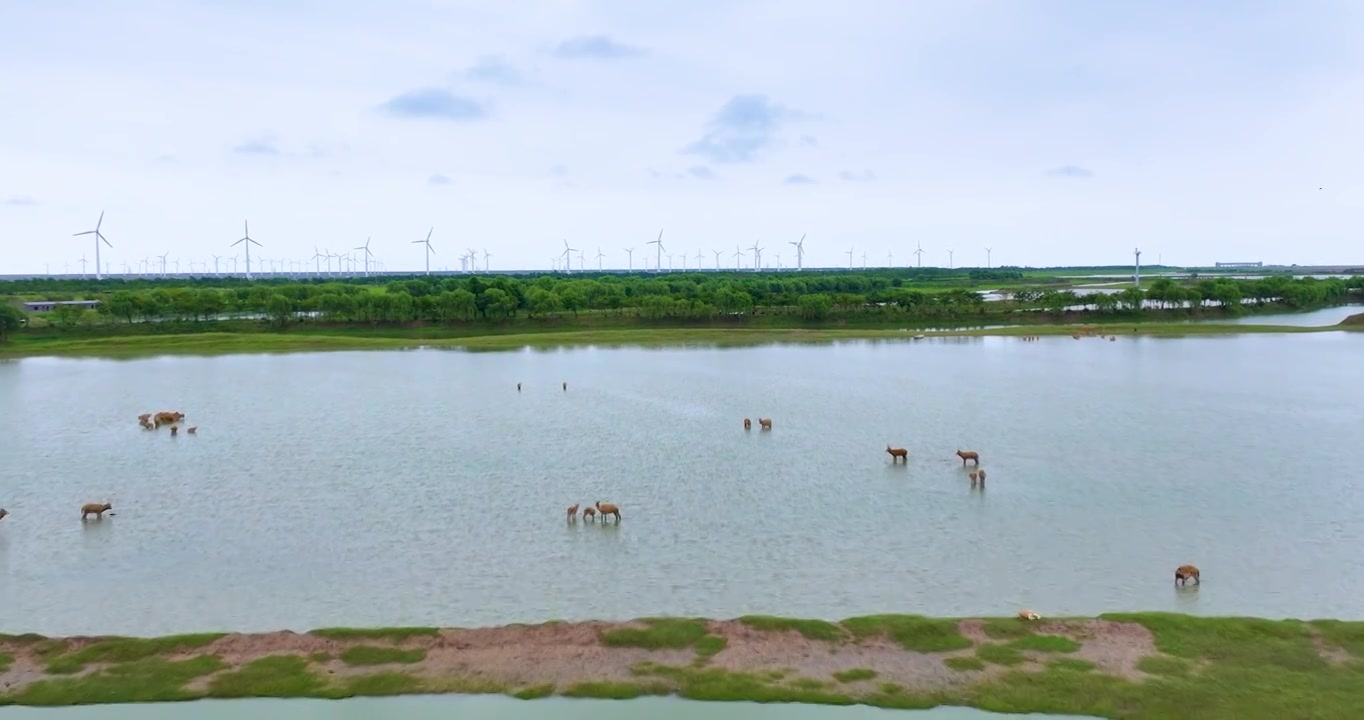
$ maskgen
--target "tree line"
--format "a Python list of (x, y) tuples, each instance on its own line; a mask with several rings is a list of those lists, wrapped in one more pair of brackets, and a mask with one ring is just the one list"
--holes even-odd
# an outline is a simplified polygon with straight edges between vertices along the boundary
[[(711, 273), (570, 275), (416, 276), (379, 282), (266, 280), (225, 286), (202, 282), (148, 281), (146, 286), (118, 282), (86, 283), (84, 290), (72, 290), (68, 299), (99, 299), (98, 312), (61, 305), (49, 315), (57, 327), (101, 322), (210, 321), (232, 316), (260, 316), (280, 325), (302, 320), (380, 325), (415, 323), (508, 322), (520, 319), (577, 317), (585, 314), (638, 318), (651, 321), (695, 321), (755, 314), (782, 315), (811, 321), (878, 317), (932, 320), (972, 319), (1032, 311), (1117, 313), (1147, 310), (1203, 310), (1215, 306), (1233, 312), (1246, 305), (1277, 305), (1298, 310), (1343, 303), (1364, 293), (1364, 277), (1326, 280), (1277, 276), (1252, 280), (1212, 278), (1180, 283), (1163, 277), (1110, 293), (1080, 293), (1051, 279), (1032, 279), (1025, 286), (1017, 270), (981, 270), (949, 274), (883, 271), (832, 273)], [(971, 286), (991, 282), (1006, 286), (999, 301), (989, 301)]]

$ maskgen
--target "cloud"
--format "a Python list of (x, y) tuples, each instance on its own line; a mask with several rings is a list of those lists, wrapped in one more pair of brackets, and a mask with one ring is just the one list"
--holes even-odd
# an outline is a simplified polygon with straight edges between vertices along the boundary
[(733, 96), (708, 122), (706, 132), (701, 138), (685, 147), (683, 153), (703, 156), (715, 163), (745, 163), (754, 161), (756, 153), (772, 144), (782, 123), (787, 120), (802, 117), (801, 113), (772, 103), (764, 94), (742, 94)]
[(380, 106), (382, 110), (393, 116), (409, 118), (432, 118), (459, 121), (467, 121), (480, 119), (486, 116), (487, 110), (480, 104), (473, 100), (440, 88), (429, 87), (412, 90), (393, 97)]
[(480, 58), (478, 62), (466, 69), (463, 74), (465, 78), (470, 80), (508, 86), (519, 85), (523, 83), (523, 77), (517, 69), (496, 56), (485, 56)]
[(876, 179), (876, 174), (869, 170), (858, 172), (845, 170), (839, 173), (840, 179), (850, 182), (870, 182)]
[(1082, 178), (1088, 178), (1093, 177), (1094, 173), (1086, 168), (1072, 165), (1065, 165), (1048, 170), (1045, 174), (1055, 177)]
[(801, 144), (809, 146), (813, 146), (817, 145), (817, 138), (808, 134), (804, 134), (800, 136), (800, 140)]
[(565, 177), (568, 173), (568, 169), (565, 165), (557, 164), (550, 168), (550, 173), (556, 177)]
[(814, 179), (806, 175), (797, 173), (788, 176), (784, 181), (785, 184), (812, 184), (816, 182)]
[(10, 196), (2, 201), (0, 205), (19, 207), (34, 206), (38, 204), (32, 197), (16, 195)]
[(709, 168), (705, 166), (694, 166), (687, 169), (687, 174), (693, 178), (707, 180), (716, 179), (716, 174)]
[(554, 56), (563, 59), (583, 59), (606, 60), (623, 59), (643, 55), (646, 51), (642, 48), (627, 45), (617, 42), (607, 35), (587, 35), (568, 39), (560, 43), (552, 52)]
[(450, 177), (440, 173), (434, 173), (428, 177), (427, 182), (432, 185), (449, 185), (452, 181)]
[(259, 155), (276, 156), (281, 153), (274, 142), (268, 139), (261, 138), (246, 141), (237, 145), (232, 148), (232, 153), (247, 155)]

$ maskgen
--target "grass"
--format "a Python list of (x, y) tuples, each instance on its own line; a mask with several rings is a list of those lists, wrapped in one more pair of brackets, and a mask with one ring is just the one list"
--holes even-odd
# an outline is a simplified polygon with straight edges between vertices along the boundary
[(390, 696), (416, 694), (423, 692), (426, 688), (421, 679), (407, 674), (394, 672), (385, 672), (352, 677), (345, 682), (345, 694), (352, 696)]
[(983, 630), (988, 637), (1000, 640), (1008, 640), (1026, 637), (1032, 635), (1033, 629), (1030, 623), (1017, 618), (994, 618), (983, 621)]
[(325, 680), (311, 671), (306, 660), (300, 657), (289, 655), (273, 655), (254, 660), (238, 670), (226, 672), (216, 675), (209, 684), (208, 696), (218, 698), (274, 697), (287, 698), (318, 697), (334, 697), (338, 694), (331, 690)]
[(869, 680), (877, 677), (878, 673), (873, 670), (865, 668), (854, 668), (848, 670), (834, 673), (833, 677), (840, 683), (848, 683)]
[(683, 618), (647, 618), (642, 620), (646, 627), (642, 628), (619, 628), (603, 631), (599, 636), (602, 644), (612, 647), (638, 647), (652, 650), (669, 649), (684, 649), (696, 646), (708, 633), (706, 623), (703, 619)]
[(1155, 655), (1142, 658), (1137, 664), (1137, 669), (1147, 674), (1173, 676), (1187, 676), (1192, 672), (1193, 666), (1189, 661), (1179, 658)]
[(1051, 660), (1047, 663), (1047, 667), (1054, 670), (1081, 672), (1088, 672), (1096, 669), (1096, 665), (1092, 662), (1077, 658), (1063, 657)]
[(1009, 666), (1021, 664), (1027, 659), (1020, 651), (1008, 645), (994, 644), (982, 644), (976, 648), (976, 655), (980, 660), (991, 664)]
[(698, 659), (704, 660), (712, 657), (722, 651), (727, 647), (727, 640), (724, 636), (706, 635), (695, 642), (694, 646), (697, 653)]
[(632, 699), (648, 695), (667, 695), (670, 691), (669, 686), (659, 683), (611, 682), (588, 682), (575, 684), (564, 690), (561, 694), (567, 697), (607, 699)]
[(907, 650), (922, 652), (943, 652), (970, 647), (971, 642), (960, 633), (957, 620), (933, 618), (916, 615), (875, 615), (850, 618), (842, 621), (841, 625), (859, 639), (877, 635), (886, 635)]
[(179, 701), (195, 699), (198, 695), (186, 689), (185, 684), (192, 680), (220, 670), (224, 666), (217, 656), (200, 656), (182, 661), (172, 661), (156, 658), (147, 658), (119, 664), (81, 677), (59, 678), (40, 680), (26, 686), (11, 698), (16, 704), (42, 706), (60, 706), (109, 703)]
[(90, 663), (120, 663), (200, 649), (225, 636), (223, 632), (167, 636), (149, 639), (114, 637), (99, 640), (79, 650), (68, 653), (60, 653), (58, 648), (51, 650), (45, 670), (51, 674), (70, 674), (78, 672)]
[(414, 649), (410, 650), (398, 648), (359, 645), (348, 648), (341, 653), (339, 657), (342, 662), (351, 666), (369, 666), (387, 664), (410, 664), (419, 662), (425, 659), (427, 652), (423, 649)]
[(1340, 648), (1355, 658), (1364, 659), (1364, 623), (1352, 622), (1344, 622), (1336, 620), (1318, 620), (1311, 623), (1312, 628), (1316, 630), (1326, 643)]
[(836, 641), (844, 638), (847, 634), (845, 630), (833, 623), (822, 620), (801, 619), (762, 615), (749, 615), (738, 618), (739, 622), (760, 631), (773, 632), (794, 631), (811, 640), (830, 641)]
[(430, 627), (393, 627), (371, 628), (349, 628), (340, 627), (316, 629), (308, 632), (313, 635), (337, 641), (354, 640), (385, 640), (393, 642), (401, 642), (416, 637), (435, 637), (439, 635), (440, 628)]
[(552, 684), (542, 684), (521, 689), (513, 693), (513, 697), (524, 700), (530, 700), (548, 697), (554, 694), (556, 687)]
[[(17, 333), (0, 348), (0, 357), (50, 356), (127, 357), (174, 354), (201, 355), (362, 350), (389, 350), (429, 347), (487, 351), (590, 345), (603, 346), (668, 346), (691, 345), (740, 346), (782, 342), (819, 343), (853, 340), (901, 339), (920, 333), (930, 337), (983, 336), (1061, 336), (1073, 334), (1078, 324), (1066, 323), (1009, 325), (989, 328), (971, 327), (970, 323), (1001, 323), (1001, 319), (962, 319), (963, 329), (912, 330), (913, 321), (905, 319), (878, 326), (736, 328), (732, 327), (648, 327), (624, 329), (546, 329), (520, 328), (520, 332), (495, 329), (464, 331), (437, 329), (296, 327), (281, 331), (259, 329), (250, 331), (137, 334)], [(1200, 322), (1119, 321), (1096, 318), (1095, 327), (1111, 334), (1171, 337), (1241, 334), (1302, 333), (1346, 330), (1355, 326), (1293, 326)]]
[(0, 674), (6, 671), (10, 668), (14, 661), (14, 655), (9, 653), (0, 651)]

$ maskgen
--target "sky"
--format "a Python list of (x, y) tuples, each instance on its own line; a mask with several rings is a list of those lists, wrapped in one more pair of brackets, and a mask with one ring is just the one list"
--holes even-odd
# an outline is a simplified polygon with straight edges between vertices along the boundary
[(297, 267), (321, 250), (352, 255), (366, 242), (385, 270), (461, 269), (460, 256), (476, 249), (479, 268), (549, 270), (568, 242), (591, 269), (652, 265), (661, 230), (665, 267), (752, 264), (755, 242), (766, 266), (794, 267), (802, 235), (805, 267), (857, 266), (981, 266), (990, 265), (1106, 265), (1132, 262), (1196, 265), (1222, 261), (1314, 264), (1363, 263), (1364, 160), (1364, 3), (1348, 0), (1259, 1), (1063, 0), (528, 0), (521, 2), (418, 0), (0, 0), (0, 273), (79, 272), (83, 255), (93, 273), (94, 228), (102, 212), (103, 260), (115, 274), (155, 256), (227, 270), (248, 220), (254, 268), (261, 257)]

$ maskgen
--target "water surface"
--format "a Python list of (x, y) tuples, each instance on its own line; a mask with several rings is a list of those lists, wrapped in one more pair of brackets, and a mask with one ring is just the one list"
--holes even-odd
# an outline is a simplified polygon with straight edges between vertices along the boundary
[[(1357, 617), (1364, 590), (1364, 441), (1364, 383), (1359, 383), (1364, 334), (1326, 333), (1169, 339), (959, 338), (716, 349), (581, 349), (490, 353), (431, 351), (170, 357), (135, 360), (31, 359), (0, 363), (0, 502), (13, 513), (0, 524), (0, 631), (148, 634), (210, 629), (259, 630), (345, 625), (475, 625), (670, 614), (722, 617), (766, 613), (833, 618), (892, 611), (945, 615), (1011, 614), (1026, 606), (1051, 616), (1135, 609), (1298, 617)], [(564, 507), (601, 499), (622, 504), (621, 524), (565, 524)], [(198, 436), (139, 430), (134, 416), (158, 409), (182, 409)], [(985, 493), (970, 491), (956, 448), (980, 450), (989, 478)], [(1184, 562), (1204, 568), (1202, 588), (1176, 591), (1171, 571)], [(108, 498), (118, 516), (81, 523), (79, 505)], [(773, 417), (772, 432), (743, 431), (745, 417)], [(891, 466), (886, 444), (909, 448), (908, 466)]]

